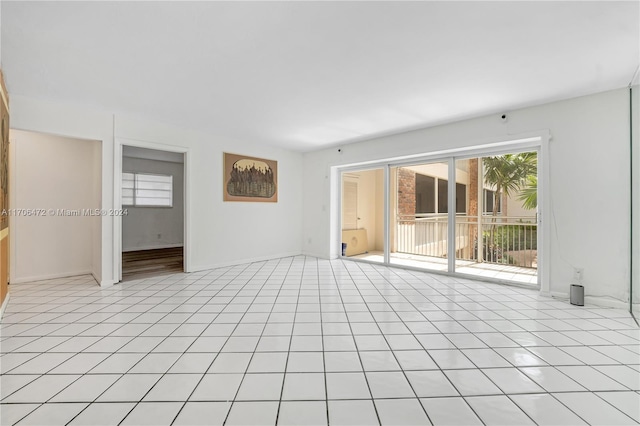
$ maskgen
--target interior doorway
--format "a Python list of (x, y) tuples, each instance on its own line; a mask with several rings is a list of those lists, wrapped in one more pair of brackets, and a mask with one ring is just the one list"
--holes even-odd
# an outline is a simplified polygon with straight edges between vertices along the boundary
[(366, 257), (369, 261), (384, 262), (384, 221), (383, 168), (346, 172), (342, 175), (342, 238), (344, 255), (355, 258)]
[(102, 145), (100, 141), (80, 139), (44, 133), (11, 129), (9, 152), (10, 159), (9, 218), (11, 232), (10, 239), (10, 282), (14, 284), (81, 275), (92, 275), (99, 284), (102, 279), (102, 230), (102, 215), (97, 213), (102, 209)]
[(127, 281), (174, 273), (184, 272), (185, 198), (185, 154), (181, 152), (173, 152), (127, 145), (123, 145), (122, 154), (121, 194), (122, 212), (121, 279)]

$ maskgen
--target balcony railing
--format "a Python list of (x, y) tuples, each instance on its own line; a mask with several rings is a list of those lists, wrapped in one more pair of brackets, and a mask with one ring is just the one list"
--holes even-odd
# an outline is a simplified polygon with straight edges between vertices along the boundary
[[(537, 268), (537, 225), (535, 217), (492, 216), (484, 215), (479, 224), (477, 216), (456, 215), (456, 226), (455, 241), (456, 259), (533, 268)], [(446, 214), (426, 214), (413, 216), (402, 216), (396, 219), (396, 252), (434, 257), (448, 257), (448, 219)]]

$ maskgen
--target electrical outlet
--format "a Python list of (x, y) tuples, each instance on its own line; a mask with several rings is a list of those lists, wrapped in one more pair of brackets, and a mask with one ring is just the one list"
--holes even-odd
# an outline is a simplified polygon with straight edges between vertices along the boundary
[(160, 234), (157, 234), (157, 239), (161, 239), (162, 234), (158, 233)]
[(582, 268), (574, 268), (573, 277), (573, 278), (577, 283), (581, 283), (583, 278), (584, 273), (584, 269)]

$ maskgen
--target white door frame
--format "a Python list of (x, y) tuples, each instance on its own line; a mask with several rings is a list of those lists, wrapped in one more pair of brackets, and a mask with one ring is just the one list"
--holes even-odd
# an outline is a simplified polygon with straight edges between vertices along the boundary
[[(506, 154), (515, 152), (536, 151), (538, 155), (538, 225), (537, 244), (541, 249), (541, 253), (538, 257), (538, 284), (541, 295), (550, 295), (550, 266), (549, 262), (551, 229), (551, 210), (549, 180), (549, 142), (551, 138), (549, 130), (539, 132), (516, 135), (500, 140), (486, 140), (481, 143), (467, 147), (421, 154), (351, 164), (332, 166), (330, 175), (332, 179), (332, 205), (330, 223), (332, 223), (330, 241), (332, 246), (329, 251), (331, 259), (337, 257), (336, 243), (341, 241), (340, 236), (341, 193), (342, 189), (341, 178), (343, 172), (365, 170), (376, 168), (384, 168), (385, 174), (384, 208), (385, 212), (385, 265), (396, 266), (389, 263), (389, 241), (390, 215), (388, 211), (390, 206), (389, 181), (389, 168), (423, 162), (449, 161), (450, 175), (456, 172), (451, 167), (457, 159)], [(455, 195), (455, 185), (448, 196)], [(450, 216), (455, 217), (455, 212), (451, 209)], [(450, 268), (455, 259), (449, 259)], [(451, 270), (455, 272), (455, 263)], [(449, 242), (454, 242), (450, 235)]]
[[(182, 153), (184, 156), (184, 220), (183, 227), (184, 255), (183, 266), (184, 272), (191, 272), (190, 227), (190, 203), (191, 197), (190, 190), (191, 186), (190, 171), (190, 151), (187, 147), (175, 145), (170, 145), (124, 138), (116, 138), (114, 142), (114, 198), (113, 202), (114, 210), (122, 210), (122, 204), (121, 192), (122, 184), (122, 164), (123, 146), (128, 146), (151, 149), (176, 153)], [(113, 238), (113, 260), (113, 276), (116, 283), (122, 281), (122, 216), (114, 215)]]

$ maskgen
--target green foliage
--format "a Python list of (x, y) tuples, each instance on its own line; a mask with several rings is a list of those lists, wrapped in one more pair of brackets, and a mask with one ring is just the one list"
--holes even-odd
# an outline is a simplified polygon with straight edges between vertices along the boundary
[[(503, 193), (509, 196), (524, 190), (529, 192), (529, 199), (524, 205), (534, 209), (537, 204), (537, 153), (533, 152), (525, 152), (527, 153), (509, 154), (483, 158), (484, 176), (485, 184), (491, 185), (495, 188), (494, 199), (493, 219), (489, 237), (490, 247), (498, 247), (498, 241), (503, 240), (503, 235), (498, 235), (499, 232), (507, 232), (496, 226), (497, 212), (501, 210), (500, 207)], [(535, 194), (531, 195), (533, 180), (531, 179), (535, 179)]]
[(526, 152), (528, 153), (511, 154), (483, 158), (484, 174), (485, 183), (496, 187), (496, 198), (504, 192), (507, 196), (515, 193), (521, 190), (524, 186), (528, 177), (537, 175), (537, 153), (533, 152)]
[[(517, 225), (508, 225), (498, 226), (492, 231), (484, 231), (482, 235), (483, 259), (492, 263), (511, 264), (515, 264), (515, 260), (505, 252), (524, 250), (537, 250), (537, 226), (534, 224), (521, 226)], [(477, 242), (476, 240), (474, 258), (477, 259)]]
[(525, 209), (532, 210), (537, 208), (537, 176), (533, 175), (527, 176), (526, 182), (524, 187), (521, 191), (518, 200), (523, 202), (523, 206)]
[[(483, 241), (482, 245), (483, 255), (483, 260), (491, 263), (512, 264), (516, 264), (514, 260), (511, 256), (504, 254), (504, 250), (500, 247), (495, 245), (490, 244), (491, 238), (490, 234), (487, 232), (483, 232)], [(474, 250), (474, 259), (478, 259), (478, 252), (477, 241), (476, 239)]]
[[(537, 227), (533, 223), (531, 226), (511, 225), (498, 226), (494, 233), (494, 245), (504, 251), (525, 250), (537, 250)], [(490, 232), (484, 232), (484, 237), (490, 237)]]

